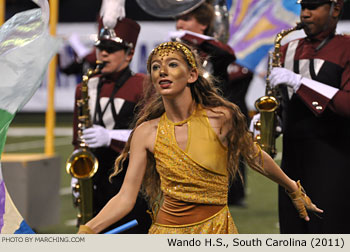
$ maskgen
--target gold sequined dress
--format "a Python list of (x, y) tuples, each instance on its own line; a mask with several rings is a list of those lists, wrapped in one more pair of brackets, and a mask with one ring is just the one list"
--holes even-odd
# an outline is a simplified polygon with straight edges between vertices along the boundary
[[(228, 183), (228, 177), (226, 169), (227, 161), (227, 148), (223, 145), (210, 125), (206, 112), (203, 108), (198, 107), (189, 118), (181, 122), (175, 123), (171, 122), (164, 113), (159, 121), (155, 146), (154, 151), (154, 156), (156, 160), (156, 168), (160, 176), (161, 185), (161, 189), (164, 195), (164, 202), (159, 210), (155, 221), (148, 232), (152, 234), (213, 234), (238, 233), (227, 205)], [(188, 132), (186, 149), (182, 150), (178, 145), (175, 136), (175, 126), (186, 124)]]

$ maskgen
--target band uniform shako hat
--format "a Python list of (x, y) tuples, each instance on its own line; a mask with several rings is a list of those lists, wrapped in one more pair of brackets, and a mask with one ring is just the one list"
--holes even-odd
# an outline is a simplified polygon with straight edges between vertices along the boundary
[(106, 40), (113, 41), (118, 44), (130, 49), (134, 49), (136, 45), (138, 37), (140, 30), (140, 25), (132, 19), (126, 18), (118, 19), (118, 20), (114, 28), (109, 28), (103, 25), (102, 19), (99, 19), (99, 32), (97, 41), (95, 42), (95, 46), (99, 46), (102, 41)]
[(324, 4), (329, 3), (339, 4), (342, 8), (344, 1), (345, 0), (298, 0), (297, 3), (302, 4), (311, 4), (320, 5)]

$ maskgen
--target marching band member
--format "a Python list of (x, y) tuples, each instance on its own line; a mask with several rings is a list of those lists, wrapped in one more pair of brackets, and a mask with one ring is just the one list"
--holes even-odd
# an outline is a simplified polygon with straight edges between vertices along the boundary
[(279, 188), (279, 207), (280, 229), (281, 233), (349, 233), (350, 217), (350, 204), (347, 200), (350, 190), (347, 179), (350, 175), (349, 143), (350, 139), (350, 37), (342, 35), (335, 34), (337, 23), (341, 15), (344, 0), (299, 0), (301, 7), (300, 19), (303, 24), (306, 37), (292, 41), (281, 48), (283, 68), (277, 67), (273, 68), (269, 77), (271, 86), (275, 87), (283, 84), (282, 101), (283, 151), (282, 168), (285, 173), (293, 179), (300, 179), (307, 193), (325, 212), (318, 218), (313, 218), (308, 222), (300, 221), (283, 189)]
[[(135, 106), (142, 97), (144, 74), (134, 73), (130, 70), (129, 65), (133, 57), (136, 44), (140, 30), (139, 24), (128, 18), (114, 19), (114, 25), (106, 27), (104, 23), (105, 19), (102, 17), (99, 23), (100, 34), (95, 45), (96, 49), (97, 59), (106, 63), (101, 71), (101, 75), (90, 79), (88, 85), (90, 99), (89, 100), (91, 117), (93, 121), (94, 126), (84, 130), (82, 137), (99, 161), (99, 167), (97, 173), (92, 177), (93, 185), (93, 207), (95, 216), (103, 207), (120, 189), (124, 179), (126, 169), (120, 174), (109, 181), (109, 177), (113, 170), (115, 160), (119, 155), (122, 150), (129, 135), (128, 131), (121, 131), (121, 129), (129, 129), (133, 119)], [(135, 227), (125, 232), (127, 233), (147, 233), (151, 220), (147, 211), (148, 207), (146, 202), (140, 195), (133, 210), (129, 214), (112, 227), (119, 226), (131, 220), (136, 219), (139, 224)], [(74, 128), (73, 143), (76, 149), (78, 147), (77, 134), (78, 125), (77, 114), (77, 108), (75, 106), (73, 128)], [(76, 87), (76, 101), (80, 99), (81, 93), (81, 84)]]

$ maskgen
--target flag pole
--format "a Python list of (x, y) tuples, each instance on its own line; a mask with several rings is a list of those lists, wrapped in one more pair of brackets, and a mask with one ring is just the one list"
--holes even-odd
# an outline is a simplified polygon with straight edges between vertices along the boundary
[(6, 0), (0, 0), (0, 25), (2, 25), (5, 21), (6, 5)]
[[(48, 95), (46, 115), (45, 122), (46, 131), (45, 142), (45, 155), (54, 155), (55, 150), (54, 147), (54, 131), (56, 119), (55, 116), (54, 99), (54, 95), (56, 79), (57, 55), (55, 55), (52, 59), (49, 65), (48, 72)], [(50, 8), (50, 23), (49, 21), (50, 29), (50, 34), (55, 37), (56, 34), (56, 27), (58, 20), (58, 4), (59, 0), (49, 0)]]

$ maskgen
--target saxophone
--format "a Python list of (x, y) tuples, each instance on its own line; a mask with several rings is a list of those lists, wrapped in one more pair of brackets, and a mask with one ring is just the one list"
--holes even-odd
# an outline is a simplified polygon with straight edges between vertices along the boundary
[(72, 186), (73, 202), (74, 207), (78, 208), (77, 221), (77, 225), (85, 224), (88, 221), (93, 217), (93, 200), (92, 181), (91, 179), (98, 169), (98, 160), (90, 150), (82, 136), (83, 130), (92, 126), (89, 106), (88, 83), (89, 79), (100, 73), (105, 64), (104, 62), (96, 61), (97, 65), (95, 69), (90, 69), (84, 74), (82, 78), (81, 99), (77, 100), (78, 116), (78, 132), (77, 130), (79, 144), (79, 148), (73, 151), (73, 152), (67, 160), (66, 165), (66, 170), (72, 177), (77, 179), (78, 182)]
[(269, 77), (272, 67), (281, 67), (281, 56), (280, 49), (282, 40), (285, 36), (294, 31), (299, 30), (303, 28), (303, 23), (297, 23), (296, 26), (286, 30), (282, 30), (281, 32), (276, 35), (274, 42), (274, 50), (271, 52), (269, 52), (268, 65), (267, 71), (265, 95), (256, 100), (255, 105), (256, 108), (260, 114), (260, 120), (256, 122), (255, 127), (256, 130), (260, 130), (260, 135), (257, 135), (255, 140), (257, 141), (263, 150), (273, 157), (277, 154), (275, 144), (276, 135), (277, 115), (277, 110), (280, 104), (278, 98), (278, 90), (275, 88), (271, 88)]

